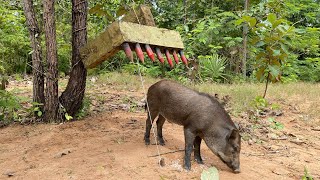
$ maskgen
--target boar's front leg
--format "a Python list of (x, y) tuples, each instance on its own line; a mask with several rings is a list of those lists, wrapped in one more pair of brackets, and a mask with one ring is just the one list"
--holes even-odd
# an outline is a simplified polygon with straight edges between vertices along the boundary
[(194, 142), (194, 155), (195, 159), (198, 164), (203, 164), (203, 163), (200, 153), (200, 149), (201, 141), (202, 139), (198, 136), (196, 136)]
[(163, 146), (164, 144), (165, 146), (165, 141), (164, 141), (162, 133), (163, 125), (166, 119), (160, 114), (159, 115), (157, 122), (156, 120), (157, 126), (157, 133), (159, 144)]
[(193, 148), (194, 141), (196, 136), (195, 135), (190, 129), (185, 127), (184, 129), (185, 143), (185, 152), (184, 163), (184, 167), (186, 170), (190, 170), (191, 168), (191, 161), (190, 159)]

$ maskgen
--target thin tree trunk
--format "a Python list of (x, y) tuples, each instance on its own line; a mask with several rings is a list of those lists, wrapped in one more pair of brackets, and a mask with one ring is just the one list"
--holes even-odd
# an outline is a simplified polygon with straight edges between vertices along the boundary
[(270, 77), (270, 73), (268, 73), (266, 82), (265, 87), (263, 98), (267, 97), (266, 96), (267, 91)]
[(186, 25), (187, 21), (187, 0), (185, 0), (183, 1), (184, 9), (184, 25)]
[(59, 106), (58, 91), (58, 70), (57, 55), (56, 32), (55, 23), (55, 19), (54, 0), (44, 0), (43, 3), (44, 9), (43, 16), (44, 20), (44, 24), (46, 43), (46, 57), (47, 63), (46, 86), (45, 93), (46, 97), (45, 112), (45, 121), (50, 122), (54, 122), (58, 121), (58, 110)]
[[(41, 46), (40, 31), (36, 17), (33, 7), (33, 0), (24, 0), (23, 7), (27, 22), (31, 44), (32, 50), (33, 50), (32, 55), (32, 62), (33, 84), (33, 102), (35, 102), (43, 104), (45, 103), (44, 92), (44, 74), (43, 70), (42, 57), (41, 52), (42, 54)], [(40, 109), (43, 113), (43, 106), (39, 106)], [(39, 118), (37, 115), (34, 117)]]
[(87, 72), (80, 56), (80, 48), (86, 44), (87, 40), (87, 9), (88, 5), (87, 0), (72, 0), (72, 66), (69, 81), (65, 90), (60, 97), (60, 101), (62, 105), (66, 110), (69, 115), (74, 116), (78, 111), (81, 107), (84, 96), (85, 89), (86, 83), (86, 78)]
[[(248, 30), (248, 26), (245, 22), (243, 25), (243, 51), (242, 68), (242, 72), (244, 77), (246, 77), (246, 71), (247, 55), (247, 38)], [(245, 2), (244, 9), (246, 15), (247, 13), (249, 4), (249, 0), (245, 0)]]

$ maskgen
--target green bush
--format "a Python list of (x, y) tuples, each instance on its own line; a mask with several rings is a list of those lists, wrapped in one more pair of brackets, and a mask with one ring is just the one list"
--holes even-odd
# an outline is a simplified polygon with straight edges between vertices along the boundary
[(0, 126), (2, 126), (6, 125), (15, 120), (19, 120), (19, 116), (17, 112), (21, 107), (19, 100), (16, 96), (5, 90), (0, 90)]
[(227, 81), (227, 75), (225, 72), (225, 68), (227, 63), (227, 59), (224, 57), (220, 56), (216, 54), (212, 54), (214, 55), (199, 56), (199, 66), (200, 64), (199, 72), (199, 76), (200, 80), (205, 81), (209, 80), (215, 82), (223, 82)]

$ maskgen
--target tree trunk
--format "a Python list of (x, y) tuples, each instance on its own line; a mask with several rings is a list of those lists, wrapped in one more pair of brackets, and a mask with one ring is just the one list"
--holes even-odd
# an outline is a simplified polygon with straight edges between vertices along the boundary
[(78, 111), (81, 107), (84, 96), (85, 89), (86, 83), (86, 78), (87, 72), (81, 59), (80, 54), (80, 48), (86, 44), (87, 40), (87, 9), (88, 5), (87, 0), (72, 0), (72, 66), (70, 74), (70, 78), (65, 91), (61, 94), (60, 101), (62, 105), (66, 110), (69, 115), (74, 116)]
[[(41, 46), (40, 31), (36, 17), (33, 7), (33, 0), (24, 0), (23, 6), (26, 19), (31, 43), (32, 51), (33, 49), (32, 56), (32, 63), (33, 85), (33, 102), (40, 103), (44, 105), (45, 101), (44, 94), (44, 74), (43, 70), (42, 57), (41, 52), (42, 54)], [(42, 113), (43, 111), (43, 106), (39, 106), (39, 107)], [(40, 118), (36, 115), (35, 116), (36, 118)]]
[[(246, 69), (247, 53), (247, 38), (248, 30), (248, 26), (245, 22), (243, 25), (243, 51), (242, 68), (243, 76), (246, 77)], [(246, 15), (247, 13), (249, 4), (249, 0), (245, 0), (245, 2), (244, 9)]]
[(46, 54), (47, 66), (46, 83), (45, 96), (46, 94), (45, 112), (44, 117), (46, 122), (54, 122), (58, 121), (58, 110), (59, 106), (58, 91), (58, 72), (57, 53), (56, 34), (55, 23), (54, 0), (44, 0), (43, 3), (44, 12), (43, 13), (44, 22), (44, 26), (46, 42)]

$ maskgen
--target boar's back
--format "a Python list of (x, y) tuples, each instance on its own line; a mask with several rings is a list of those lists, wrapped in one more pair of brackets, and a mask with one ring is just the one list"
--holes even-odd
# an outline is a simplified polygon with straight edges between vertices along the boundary
[(198, 92), (181, 85), (172, 81), (166, 80), (161, 80), (150, 87), (148, 91), (147, 98), (150, 112), (157, 112), (151, 114), (160, 114), (165, 117), (168, 121), (179, 124), (185, 126), (191, 125), (196, 129), (204, 129), (212, 125), (223, 126), (230, 126), (235, 127), (229, 115), (215, 98), (207, 94)]

